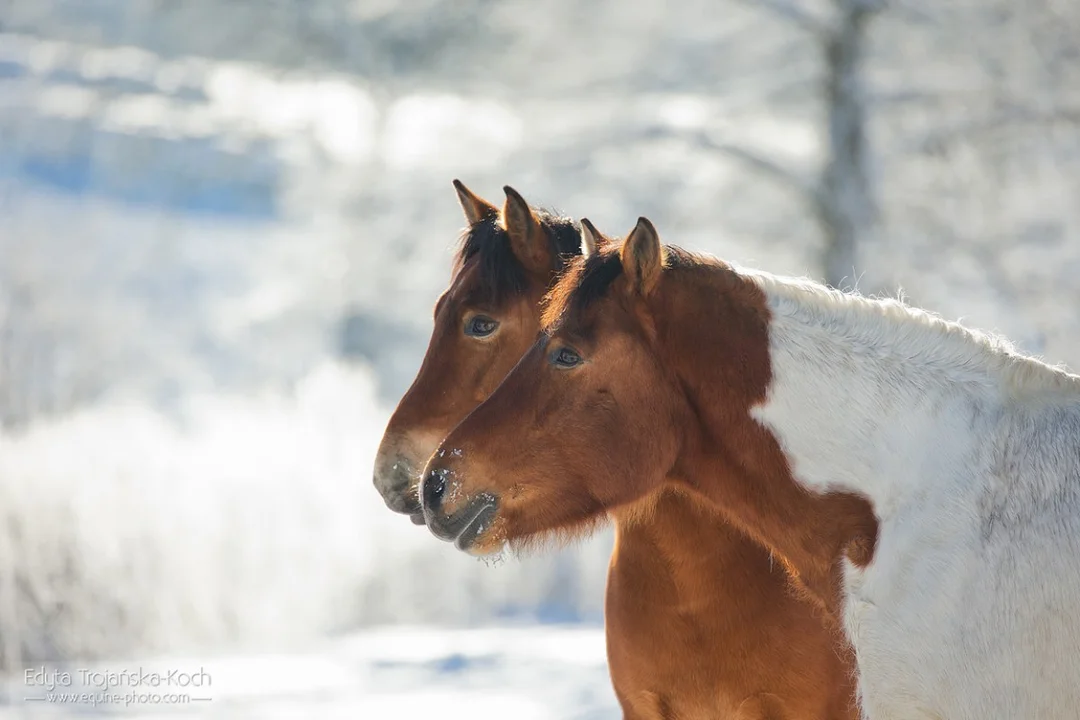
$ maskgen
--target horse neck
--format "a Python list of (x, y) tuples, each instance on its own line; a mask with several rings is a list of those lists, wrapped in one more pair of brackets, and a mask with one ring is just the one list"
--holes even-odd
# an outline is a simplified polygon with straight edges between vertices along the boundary
[(870, 561), (877, 535), (877, 524), (871, 504), (856, 492), (810, 493), (793, 477), (791, 458), (783, 450), (776, 434), (752, 417), (754, 409), (771, 400), (770, 330), (765, 296), (750, 283), (733, 277), (733, 272), (695, 273), (657, 301), (666, 305), (658, 347), (688, 403), (681, 452), (671, 473), (714, 502), (727, 519), (777, 555), (796, 579), (835, 616), (839, 612), (842, 560), (845, 555), (860, 565)]
[[(717, 588), (724, 582), (742, 582), (746, 574), (771, 571), (766, 561), (767, 552), (743, 533), (732, 526), (707, 502), (678, 487), (669, 486), (636, 503), (613, 511), (620, 563), (634, 563), (633, 572), (645, 574), (654, 579), (646, 587), (654, 587), (668, 600), (663, 591), (668, 588), (674, 591), (674, 600), (686, 611), (717, 602)], [(753, 590), (768, 585), (760, 581), (748, 585)], [(784, 582), (777, 566), (777, 585)]]
[(767, 296), (770, 313), (769, 334), (770, 381), (767, 400), (754, 408), (751, 414), (777, 437), (800, 484), (814, 492), (842, 491), (860, 494), (870, 499), (880, 515), (901, 504), (921, 486), (938, 485), (953, 466), (978, 453), (988, 424), (999, 415), (1010, 369), (1008, 357), (968, 331), (892, 302), (882, 302), (844, 296), (809, 284), (751, 275)]
[(879, 525), (932, 490), (969, 493), (993, 473), (990, 465), (1007, 450), (1022, 455), (1008, 429), (1033, 427), (1046, 435), (1049, 416), (1042, 409), (1053, 405), (1077, 408), (1080, 379), (1015, 354), (995, 341), (895, 303), (842, 296), (809, 284), (719, 267), (686, 276), (686, 283), (671, 283), (663, 298), (660, 346), (688, 401), (687, 429), (676, 470), (757, 539), (780, 554), (811, 590), (829, 606), (838, 598), (844, 556), (858, 567), (872, 560)]

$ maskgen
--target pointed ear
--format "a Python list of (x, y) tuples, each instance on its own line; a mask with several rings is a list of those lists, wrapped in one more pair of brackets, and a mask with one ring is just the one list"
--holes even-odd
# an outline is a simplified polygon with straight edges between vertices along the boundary
[(457, 193), (459, 201), (470, 227), (483, 220), (497, 216), (498, 210), (495, 206), (471, 192), (460, 180), (454, 179), (453, 184)]
[(647, 296), (655, 287), (660, 277), (663, 267), (664, 255), (657, 231), (651, 222), (646, 217), (640, 217), (635, 227), (627, 237), (620, 249), (620, 257), (625, 275), (629, 279), (632, 290)]
[(540, 274), (549, 273), (555, 266), (549, 241), (539, 221), (525, 200), (512, 187), (504, 186), (506, 198), (502, 213), (502, 221), (509, 235), (513, 252), (517, 258), (528, 271)]
[(596, 253), (599, 239), (603, 236), (587, 218), (581, 218), (581, 254), (586, 259)]

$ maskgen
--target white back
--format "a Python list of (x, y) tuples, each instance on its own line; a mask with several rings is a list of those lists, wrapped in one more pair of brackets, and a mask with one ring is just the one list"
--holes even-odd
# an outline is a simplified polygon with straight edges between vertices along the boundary
[(861, 493), (870, 499), (881, 526), (874, 560), (865, 569), (845, 568), (844, 626), (857, 654), (864, 716), (876, 718), (1080, 718), (1080, 378), (1018, 354), (1008, 343), (891, 300), (873, 300), (836, 292), (814, 283), (739, 269), (765, 290), (771, 311), (770, 348), (773, 377), (766, 402), (753, 413), (779, 440), (798, 482), (815, 493), (835, 489)]

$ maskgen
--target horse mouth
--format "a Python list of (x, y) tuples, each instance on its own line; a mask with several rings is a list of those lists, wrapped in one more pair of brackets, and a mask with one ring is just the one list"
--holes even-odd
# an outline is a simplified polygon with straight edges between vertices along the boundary
[(373, 477), (374, 485), (388, 508), (396, 513), (414, 516), (422, 512), (417, 487), (418, 476), (412, 469), (412, 464), (399, 454), (389, 459), (376, 461), (376, 469)]
[(427, 519), (427, 524), (432, 533), (443, 540), (452, 541), (459, 550), (468, 551), (492, 525), (497, 512), (497, 498), (487, 493), (483, 493), (475, 498), (459, 511), (448, 516), (435, 513)]
[[(397, 486), (382, 494), (384, 502), (388, 508), (396, 513), (410, 515), (414, 524), (423, 524), (423, 519), (421, 505), (414, 488), (409, 484)], [(420, 520), (416, 521), (419, 515)]]
[(464, 529), (454, 542), (455, 546), (459, 550), (468, 552), (487, 530), (492, 527), (497, 511), (497, 505), (493, 497), (489, 502), (481, 505), (475, 517)]

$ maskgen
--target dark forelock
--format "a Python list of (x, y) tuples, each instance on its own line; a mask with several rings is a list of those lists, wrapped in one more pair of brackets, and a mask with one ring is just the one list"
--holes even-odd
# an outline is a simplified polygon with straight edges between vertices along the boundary
[[(568, 316), (579, 317), (594, 303), (605, 296), (614, 282), (624, 271), (619, 251), (620, 242), (614, 242), (585, 259), (574, 261), (546, 298), (542, 322), (545, 332), (554, 331)], [(668, 245), (664, 251), (664, 264), (666, 268), (685, 268), (708, 263), (707, 259), (697, 256), (678, 247)]]
[[(479, 291), (485, 300), (497, 305), (509, 297), (524, 294), (529, 286), (527, 272), (513, 253), (508, 233), (499, 223), (495, 216), (490, 216), (471, 226), (463, 236), (455, 261), (456, 271), (473, 258), (477, 258), (480, 265), (480, 275), (483, 286)], [(548, 242), (555, 261), (554, 270), (561, 270), (570, 258), (581, 255), (581, 243), (579, 226), (571, 219), (545, 209), (533, 209)]]

